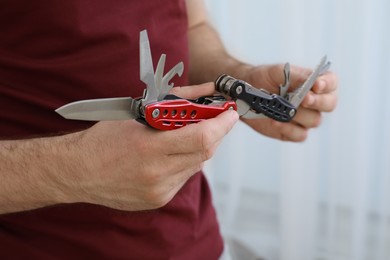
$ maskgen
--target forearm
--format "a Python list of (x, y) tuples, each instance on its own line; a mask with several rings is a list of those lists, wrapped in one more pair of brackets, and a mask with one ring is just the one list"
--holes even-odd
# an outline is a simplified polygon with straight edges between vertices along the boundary
[(75, 163), (78, 157), (77, 155), (75, 141), (81, 133), (76, 133), (65, 136), (9, 141), (0, 141), (0, 214), (28, 210), (60, 203), (68, 202), (67, 185), (66, 177), (69, 173), (74, 172), (76, 167), (80, 167), (81, 163)]
[(189, 30), (190, 64), (190, 80), (191, 84), (195, 84), (203, 82), (215, 81), (220, 74), (228, 74), (235, 77), (243, 78), (247, 74), (248, 74), (252, 66), (241, 62), (228, 54), (224, 47), (222, 42), (219, 37), (218, 33), (214, 29), (206, 20), (205, 20), (192, 26)]

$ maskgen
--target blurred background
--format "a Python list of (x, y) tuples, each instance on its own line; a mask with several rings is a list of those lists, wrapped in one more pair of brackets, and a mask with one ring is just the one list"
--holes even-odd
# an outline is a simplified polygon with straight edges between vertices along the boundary
[(206, 164), (206, 172), (209, 177), (214, 194), (214, 200), (224, 235), (241, 243), (260, 256), (272, 260), (329, 260), (390, 260), (390, 102), (390, 15), (390, 1), (382, 0), (206, 0), (212, 22), (219, 32), (228, 50), (236, 57), (251, 64), (289, 63), (314, 68), (325, 53), (332, 62), (331, 69), (339, 75), (339, 102), (335, 112), (325, 115), (321, 127), (311, 131), (308, 139), (303, 143), (288, 143), (270, 139), (257, 134), (244, 124), (238, 124), (223, 142), (214, 158)]

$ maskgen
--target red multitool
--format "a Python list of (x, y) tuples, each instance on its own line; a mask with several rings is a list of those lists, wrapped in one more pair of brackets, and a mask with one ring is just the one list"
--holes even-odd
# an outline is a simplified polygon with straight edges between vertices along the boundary
[(135, 99), (131, 97), (110, 98), (83, 100), (70, 103), (58, 108), (56, 112), (68, 119), (96, 121), (109, 120), (118, 120), (135, 119), (154, 128), (162, 130), (171, 130), (179, 128), (191, 123), (196, 123), (203, 120), (215, 117), (219, 114), (227, 110), (232, 109), (237, 110), (236, 102), (232, 101), (228, 101), (221, 96), (203, 97), (196, 100), (191, 100), (185, 99), (168, 94), (173, 86), (170, 82), (175, 75), (181, 76), (183, 72), (184, 66), (182, 62), (173, 67), (169, 72), (163, 75), (165, 63), (166, 55), (162, 54), (157, 65), (156, 72), (154, 71), (150, 47), (147, 33), (145, 30), (140, 33), (140, 78), (146, 85), (143, 97)]

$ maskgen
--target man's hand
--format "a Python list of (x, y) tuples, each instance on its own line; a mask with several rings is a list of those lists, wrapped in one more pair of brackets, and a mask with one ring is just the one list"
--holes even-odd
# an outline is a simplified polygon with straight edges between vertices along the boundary
[[(189, 17), (189, 31), (190, 69), (189, 73), (190, 79), (193, 84), (215, 80), (220, 74), (227, 74), (239, 79), (246, 81), (255, 87), (266, 89), (273, 93), (279, 93), (279, 85), (284, 83), (284, 65), (263, 66), (255, 67), (242, 63), (227, 53), (218, 34), (208, 22), (206, 12), (203, 1), (195, 0), (186, 0)], [(331, 112), (335, 107), (337, 100), (336, 93), (337, 79), (334, 73), (327, 73), (319, 78), (312, 90), (306, 97), (299, 108), (297, 114), (291, 123), (282, 123), (269, 119), (242, 119), (250, 126), (257, 131), (267, 136), (282, 140), (298, 142), (306, 139), (308, 130), (319, 125), (321, 120), (321, 112)], [(304, 82), (312, 70), (291, 66), (291, 84), (290, 91), (295, 87)]]
[[(297, 114), (290, 123), (282, 123), (268, 118), (260, 119), (243, 119), (247, 124), (257, 131), (267, 136), (286, 141), (300, 142), (306, 140), (309, 129), (319, 126), (322, 112), (330, 112), (335, 108), (337, 101), (336, 91), (338, 80), (334, 73), (329, 72), (319, 77), (312, 89), (305, 98), (298, 109)], [(271, 66), (261, 66), (249, 69), (245, 72), (245, 76), (241, 78), (255, 87), (266, 89), (272, 93), (279, 93), (279, 85), (283, 84), (284, 78), (283, 69), (284, 65), (273, 65)], [(295, 66), (291, 66), (290, 78), (291, 82), (290, 91), (302, 84), (310, 74), (311, 70)]]
[[(158, 131), (134, 121), (100, 122), (86, 130), (81, 141), (80, 151), (85, 157), (85, 163), (84, 172), (75, 172), (72, 178), (72, 182), (68, 185), (79, 196), (75, 200), (105, 205), (114, 208), (128, 210), (141, 210), (157, 208), (162, 206), (169, 202), (190, 177), (201, 169), (204, 162), (212, 157), (222, 138), (227, 134), (238, 119), (238, 114), (234, 111), (226, 111), (215, 118), (192, 124), (176, 130), (168, 131)], [(198, 87), (185, 87), (172, 90), (176, 95), (187, 98), (213, 93), (213, 84), (209, 83)]]
[[(133, 211), (158, 208), (168, 203), (187, 181), (192, 176), (201, 169), (204, 162), (212, 157), (220, 141), (230, 130), (238, 119), (236, 111), (229, 110), (214, 118), (171, 131), (159, 131), (141, 124), (133, 120), (100, 122), (88, 129), (62, 136), (13, 141), (4, 141), (0, 142), (0, 192), (0, 214), (32, 209), (60, 203), (70, 203), (83, 202), (97, 204), (117, 209)], [(181, 97), (190, 98), (213, 94), (214, 90), (213, 83), (196, 86), (176, 88), (171, 92)]]

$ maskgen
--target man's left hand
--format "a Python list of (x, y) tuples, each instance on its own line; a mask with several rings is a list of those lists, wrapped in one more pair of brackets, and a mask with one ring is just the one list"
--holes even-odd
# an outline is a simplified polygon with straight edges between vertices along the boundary
[[(279, 139), (284, 141), (301, 142), (306, 139), (310, 128), (314, 128), (320, 125), (323, 112), (330, 112), (335, 109), (337, 101), (337, 97), (336, 93), (338, 81), (337, 76), (331, 72), (327, 72), (319, 77), (315, 83), (312, 89), (306, 96), (298, 109), (296, 116), (288, 123), (278, 122), (269, 118), (255, 119), (241, 119), (255, 130), (264, 135), (273, 138)], [(254, 67), (248, 70), (245, 76), (240, 78), (246, 81), (255, 87), (265, 89), (269, 92), (279, 94), (279, 87), (284, 81), (283, 64), (278, 65), (269, 65)], [(290, 92), (303, 83), (312, 71), (308, 69), (296, 66), (290, 66), (290, 79), (291, 83), (289, 91)]]

